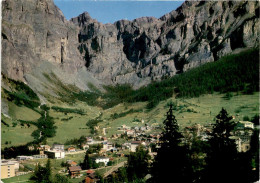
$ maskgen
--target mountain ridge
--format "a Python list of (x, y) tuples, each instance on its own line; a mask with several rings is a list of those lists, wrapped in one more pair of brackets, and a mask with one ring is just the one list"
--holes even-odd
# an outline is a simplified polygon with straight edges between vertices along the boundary
[(259, 46), (259, 3), (246, 1), (238, 2), (192, 2), (186, 1), (177, 9), (159, 18), (145, 17), (138, 18), (132, 21), (124, 20), (117, 21), (113, 24), (103, 24), (92, 18), (86, 12), (68, 21), (52, 0), (35, 0), (9, 1), (3, 1), (2, 12), (3, 16), (2, 23), (2, 71), (7, 77), (25, 82), (40, 95), (44, 93), (52, 94), (51, 90), (52, 84), (47, 81), (43, 74), (49, 74), (54, 73), (63, 83), (75, 85), (82, 90), (88, 90), (88, 83), (92, 83), (98, 87), (104, 85), (129, 83), (136, 89), (155, 81), (170, 77), (207, 62), (212, 62), (225, 55), (230, 53), (239, 48), (247, 48)]
[[(148, 84), (153, 80), (160, 80), (166, 76), (170, 77), (180, 72), (184, 72), (190, 68), (198, 66), (204, 63), (214, 61), (238, 48), (258, 46), (258, 34), (257, 25), (259, 25), (259, 20), (257, 12), (259, 8), (258, 2), (191, 2), (185, 1), (182, 6), (158, 19), (149, 17), (139, 18), (132, 21), (124, 20), (117, 21), (113, 24), (102, 24), (93, 19), (87, 14), (86, 22), (84, 19), (84, 13), (70, 20), (80, 27), (79, 39), (82, 55), (85, 59), (88, 70), (94, 74), (98, 79), (103, 80), (111, 84), (116, 83), (122, 84), (126, 82), (138, 87)], [(118, 50), (125, 55), (117, 54)], [(196, 11), (196, 16), (193, 15)], [(101, 66), (108, 65), (104, 67)]]

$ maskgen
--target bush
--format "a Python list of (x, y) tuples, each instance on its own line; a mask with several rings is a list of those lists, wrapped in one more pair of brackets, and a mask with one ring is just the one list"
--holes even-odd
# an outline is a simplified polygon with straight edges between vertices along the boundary
[(243, 119), (243, 121), (249, 121), (250, 120), (248, 116), (244, 116)]
[(226, 100), (230, 100), (233, 96), (233, 94), (229, 92), (228, 91), (224, 97)]
[(53, 106), (50, 108), (58, 112), (62, 112), (66, 114), (67, 113), (74, 113), (82, 115), (86, 114), (85, 113), (83, 110), (79, 109), (66, 108), (62, 108), (57, 106)]

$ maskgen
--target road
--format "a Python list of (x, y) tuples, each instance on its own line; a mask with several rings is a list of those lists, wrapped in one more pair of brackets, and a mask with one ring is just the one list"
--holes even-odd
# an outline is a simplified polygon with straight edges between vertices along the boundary
[(111, 174), (111, 173), (115, 171), (119, 168), (123, 166), (124, 166), (127, 161), (124, 161), (114, 166), (108, 171), (104, 174), (103, 178), (104, 176), (104, 178)]

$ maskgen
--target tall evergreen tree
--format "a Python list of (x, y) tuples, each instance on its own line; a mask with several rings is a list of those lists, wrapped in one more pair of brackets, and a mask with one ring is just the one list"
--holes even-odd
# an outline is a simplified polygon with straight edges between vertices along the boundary
[(84, 160), (82, 164), (81, 165), (82, 169), (89, 169), (93, 167), (93, 163), (91, 157), (90, 159), (89, 154), (90, 153), (86, 152)]
[(51, 173), (52, 175), (51, 168), (51, 163), (49, 158), (47, 161), (47, 163), (45, 168), (46, 170), (46, 172), (44, 176), (44, 180), (47, 182), (51, 182), (51, 175), (52, 177)]
[(259, 176), (259, 130), (257, 129), (255, 129), (253, 134), (251, 138), (250, 145), (250, 149), (248, 153), (249, 154), (251, 169), (252, 171), (250, 177), (251, 182), (255, 182), (259, 181), (260, 177)]
[(46, 166), (47, 167), (42, 167), (42, 166), (37, 164), (35, 168), (34, 173), (30, 178), (30, 180), (32, 180), (39, 183), (49, 183), (53, 182), (51, 180), (51, 168), (50, 159), (48, 159)]
[(172, 105), (170, 105), (170, 109), (167, 113), (167, 117), (164, 123), (164, 129), (161, 137), (159, 146), (161, 147), (157, 151), (157, 156), (156, 156), (152, 167), (151, 172), (152, 177), (151, 182), (157, 183), (160, 182), (177, 182), (188, 183), (192, 182), (192, 170), (190, 162), (189, 154), (188, 153), (188, 149), (185, 145), (181, 143), (183, 136), (179, 131), (179, 127), (173, 113)]
[(210, 146), (209, 150), (207, 154), (206, 163), (207, 163), (204, 182), (213, 182), (211, 183), (219, 182), (226, 183), (237, 182), (235, 181), (241, 182), (236, 179), (240, 176), (238, 175), (239, 169), (237, 162), (238, 155), (236, 145), (234, 140), (230, 138), (232, 134), (230, 133), (234, 128), (235, 124), (231, 121), (232, 117), (228, 115), (227, 111), (223, 108), (220, 112), (216, 117), (216, 123), (213, 128), (212, 132), (210, 135), (209, 142)]

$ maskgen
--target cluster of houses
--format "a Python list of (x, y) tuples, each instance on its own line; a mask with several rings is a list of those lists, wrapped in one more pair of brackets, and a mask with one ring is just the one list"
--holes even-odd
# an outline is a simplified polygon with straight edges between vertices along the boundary
[(136, 127), (131, 127), (124, 125), (123, 125), (120, 127), (118, 127), (118, 131), (123, 131), (123, 134), (127, 135), (128, 138), (131, 138), (136, 137), (142, 135), (143, 135), (148, 132), (153, 128), (151, 127), (147, 124), (144, 125), (146, 126)]
[[(68, 159), (66, 163), (68, 166), (68, 173), (71, 178), (78, 178), (82, 176), (81, 172), (83, 171), (80, 165), (79, 167), (78, 165), (75, 161), (69, 160)], [(95, 163), (100, 164), (98, 163), (103, 163), (106, 167), (111, 158), (101, 156), (97, 156), (92, 158)], [(86, 171), (87, 175), (85, 182), (90, 182), (97, 179), (96, 178), (96, 177), (93, 170), (90, 169)]]
[[(230, 138), (235, 140), (236, 145), (237, 143), (237, 148), (238, 152), (245, 152), (249, 150), (250, 148), (250, 141), (254, 131), (254, 123), (247, 121), (238, 121), (240, 122), (236, 122), (235, 126), (232, 132), (231, 133), (232, 136)], [(209, 135), (212, 131), (212, 125), (205, 125), (205, 126), (198, 124), (196, 124), (192, 126), (185, 127), (183, 133), (184, 133), (186, 138), (192, 138), (193, 135), (197, 135), (196, 136), (201, 138), (201, 140), (206, 141), (209, 139)]]
[(251, 136), (253, 135), (254, 131), (254, 124), (252, 122), (246, 121), (241, 121), (237, 123), (233, 132), (233, 139), (235, 139), (237, 146), (238, 151), (241, 152), (245, 152), (249, 150), (250, 148), (250, 144)]
[[(161, 135), (160, 133), (154, 134), (147, 134), (153, 128), (145, 124), (145, 126), (139, 127), (130, 127), (123, 125), (117, 129), (124, 133), (113, 135), (111, 139), (121, 137), (127, 137), (128, 142), (123, 143), (120, 147), (119, 145), (115, 146), (115, 143), (110, 142), (106, 137), (99, 137), (99, 140), (95, 140), (91, 137), (86, 137), (85, 142), (81, 144), (81, 148), (85, 150), (89, 149), (91, 145), (95, 145), (100, 144), (102, 145), (98, 156), (92, 157), (94, 162), (103, 164), (103, 165), (107, 166), (109, 161), (111, 161), (111, 158), (107, 157), (107, 152), (111, 152), (116, 153), (120, 156), (123, 155), (118, 152), (122, 152), (119, 150), (127, 150), (130, 152), (136, 152), (137, 147), (141, 145), (145, 147), (153, 158), (156, 153), (151, 151), (151, 144), (157, 146), (160, 139)], [(53, 146), (43, 145), (37, 148), (40, 153), (36, 155), (30, 156), (17, 156), (16, 160), (1, 160), (1, 178), (8, 178), (23, 173), (18, 171), (19, 169), (19, 164), (21, 161), (46, 158), (61, 159), (65, 157), (65, 153), (72, 153), (76, 152), (75, 147), (68, 147), (65, 152), (64, 145), (57, 144), (53, 144)], [(238, 152), (247, 152), (250, 148), (250, 141), (253, 134), (255, 128), (253, 123), (248, 121), (238, 121), (232, 133), (232, 137), (230, 137), (236, 141)], [(209, 137), (210, 132), (212, 132), (212, 125), (204, 125), (196, 124), (192, 126), (185, 127), (182, 132), (186, 140), (195, 136), (200, 137), (202, 141), (207, 141)], [(76, 178), (82, 176), (82, 169), (75, 161), (67, 160), (68, 172), (71, 178)], [(85, 182), (90, 183), (95, 182), (98, 180), (95, 175), (93, 170), (87, 170), (87, 174)], [(29, 150), (34, 150), (34, 146), (29, 146)]]

